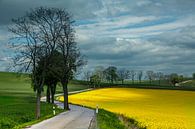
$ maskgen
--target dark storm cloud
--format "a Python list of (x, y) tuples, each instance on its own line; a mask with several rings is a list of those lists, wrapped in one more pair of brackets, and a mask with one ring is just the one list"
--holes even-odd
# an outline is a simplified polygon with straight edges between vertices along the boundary
[(123, 1), (116, 1), (108, 0), (104, 1), (100, 0), (0, 0), (0, 24), (8, 24), (12, 18), (15, 18), (24, 15), (25, 12), (28, 11), (33, 8), (41, 6), (64, 8), (73, 14), (76, 19), (87, 19), (94, 18), (97, 16), (104, 18), (105, 17), (111, 16), (113, 17), (119, 15), (131, 14), (132, 15), (158, 15), (156, 16), (163, 15), (186, 15), (186, 13), (192, 13), (195, 11), (194, 4), (195, 6), (195, 1), (193, 0), (165, 0), (161, 1), (157, 0), (138, 0), (140, 1), (135, 0), (127, 1), (129, 0)]
[(94, 17), (93, 13), (89, 10), (95, 10), (99, 8), (95, 3), (95, 1), (91, 0), (1, 0), (0, 3), (0, 24), (9, 24), (12, 18), (20, 17), (21, 16), (25, 14), (25, 12), (30, 10), (31, 9), (42, 6), (45, 7), (52, 7), (63, 8), (72, 13), (76, 19), (85, 19), (89, 18)]

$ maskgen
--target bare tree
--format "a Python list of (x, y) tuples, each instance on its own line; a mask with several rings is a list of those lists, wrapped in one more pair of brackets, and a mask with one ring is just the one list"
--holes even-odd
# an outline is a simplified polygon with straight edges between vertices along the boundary
[[(56, 50), (61, 53), (61, 62), (56, 66), (58, 70), (56, 71), (56, 75), (61, 82), (63, 86), (64, 96), (65, 100), (64, 101), (64, 109), (68, 109), (68, 93), (67, 86), (68, 82), (72, 77), (78, 66), (84, 65), (82, 58), (74, 40), (74, 31), (72, 27), (73, 22), (69, 13), (61, 9), (53, 8), (46, 8), (40, 7), (28, 13), (24, 16), (13, 20), (13, 24), (9, 30), (15, 34), (13, 42), (13, 46), (17, 49), (17, 55), (15, 59), (15, 66), (20, 67), (21, 71), (31, 71), (32, 85), (37, 94), (36, 118), (40, 118), (40, 101), (41, 93), (43, 89), (43, 86), (45, 82), (46, 73), (46, 69), (51, 56), (54, 50)], [(37, 69), (39, 61), (43, 58), (43, 63), (41, 68)]]
[(90, 80), (90, 78), (92, 74), (91, 71), (85, 71), (83, 74), (83, 79), (87, 81), (88, 83)]
[(160, 86), (161, 81), (163, 78), (163, 73), (162, 72), (158, 72), (157, 71), (156, 76), (158, 80)]
[(139, 83), (141, 83), (143, 75), (143, 71), (138, 71), (137, 74), (137, 78), (139, 81)]
[(154, 72), (152, 71), (147, 71), (146, 74), (148, 79), (149, 79), (151, 85), (154, 75)]
[[(60, 29), (57, 24), (56, 15), (58, 11), (55, 9), (43, 8), (41, 7), (34, 10), (32, 10), (24, 16), (17, 19), (13, 19), (13, 24), (10, 28), (9, 30), (15, 34), (15, 36), (12, 41), (13, 41), (13, 46), (18, 49), (17, 50), (17, 54), (14, 63), (15, 61), (15, 66), (19, 66), (21, 71), (29, 71), (33, 74), (31, 74), (32, 81), (32, 85), (37, 94), (37, 96), (36, 117), (39, 118), (40, 116), (40, 102), (41, 92), (42, 92), (45, 79), (46, 68), (47, 64), (49, 58), (41, 58), (51, 55), (53, 51), (56, 47), (57, 37), (60, 31)], [(40, 59), (44, 59), (43, 64), (43, 66), (39, 72), (37, 74), (37, 65), (40, 60)]]
[(132, 80), (133, 85), (134, 84), (135, 76), (136, 76), (136, 72), (133, 70), (131, 70), (130, 73), (130, 77)]
[(124, 84), (124, 80), (129, 78), (130, 74), (130, 72), (128, 70), (124, 69), (119, 69), (117, 72), (119, 78), (122, 82), (122, 84)]
[(163, 78), (167, 83), (170, 83), (170, 77), (171, 79), (170, 75), (166, 74), (168, 75), (164, 75)]
[(83, 59), (83, 55), (82, 57), (78, 48), (77, 49), (77, 44), (75, 41), (75, 32), (73, 26), (74, 21), (72, 19), (71, 15), (68, 13), (62, 10), (61, 9), (58, 13), (58, 21), (60, 24), (60, 28), (62, 28), (62, 30), (60, 33), (57, 45), (58, 46), (58, 50), (62, 55), (61, 71), (59, 73), (59, 79), (63, 87), (64, 97), (64, 108), (65, 110), (69, 110), (68, 99), (68, 90), (67, 86), (69, 82), (70, 78), (71, 80), (74, 74), (80, 66), (84, 65), (86, 63)]
[(98, 75), (100, 78), (101, 83), (105, 78), (104, 71), (104, 67), (102, 66), (97, 66), (94, 71), (94, 74)]

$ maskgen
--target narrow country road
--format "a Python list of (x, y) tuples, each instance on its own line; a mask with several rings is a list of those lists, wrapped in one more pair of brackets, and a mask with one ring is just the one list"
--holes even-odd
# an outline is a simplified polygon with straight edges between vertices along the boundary
[[(70, 105), (70, 111), (67, 111), (60, 114), (54, 117), (43, 121), (37, 124), (31, 126), (31, 127), (25, 129), (88, 129), (91, 121), (93, 119), (94, 115), (94, 110), (87, 108), (79, 106), (74, 105)], [(55, 104), (60, 107), (63, 108), (63, 103), (56, 101), (55, 100)], [(43, 99), (44, 101), (44, 98)]]
[[(94, 111), (90, 109), (78, 106), (72, 105), (70, 105), (70, 111), (64, 112), (54, 117), (47, 120), (45, 120), (37, 124), (31, 126), (29, 129), (88, 129), (91, 121), (94, 115)], [(62, 106), (64, 106), (61, 103), (59, 104)]]

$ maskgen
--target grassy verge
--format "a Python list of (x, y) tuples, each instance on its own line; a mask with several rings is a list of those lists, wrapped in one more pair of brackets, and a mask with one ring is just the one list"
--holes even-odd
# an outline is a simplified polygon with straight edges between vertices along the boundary
[[(28, 122), (23, 123), (19, 125), (14, 126), (14, 128), (12, 129), (21, 129), (25, 127), (27, 127), (34, 124), (38, 123), (46, 119), (48, 119), (52, 117), (54, 117), (54, 116), (51, 112), (51, 110), (49, 110), (47, 111), (51, 113), (48, 113), (46, 116), (46, 114), (41, 117), (41, 118), (37, 120), (38, 119), (34, 119)], [(56, 113), (56, 115), (57, 115), (65, 110), (61, 109), (60, 109), (56, 107), (56, 111), (55, 109)]]
[(97, 120), (98, 128), (101, 129), (146, 129), (146, 127), (139, 127), (139, 126), (138, 122), (133, 119), (123, 116), (125, 115), (120, 115), (107, 111), (103, 109), (99, 109), (99, 112), (97, 116)]
[[(8, 129), (13, 128), (24, 123), (28, 123), (27, 125), (37, 121), (35, 118), (35, 110), (36, 104), (35, 97), (31, 96), (31, 94), (19, 93), (9, 93), (3, 92), (5, 93), (1, 93), (0, 98), (0, 129)], [(41, 103), (41, 117), (39, 121), (47, 118), (52, 116), (53, 114), (52, 110), (53, 104)], [(56, 109), (56, 113), (60, 113), (62, 110), (60, 109)]]
[(131, 118), (129, 118), (121, 114), (120, 116), (119, 114), (119, 120), (122, 121), (122, 122), (125, 126), (126, 129), (145, 129), (148, 127), (144, 127), (139, 124), (139, 122)]
[[(146, 129), (146, 127), (143, 127), (138, 124), (140, 123), (135, 120), (131, 118), (127, 117), (122, 114), (118, 114), (102, 109), (98, 109), (98, 113), (96, 117), (96, 120), (92, 122), (90, 129), (98, 129), (96, 128), (101, 129)], [(82, 105), (71, 103), (69, 104), (71, 104), (84, 107), (95, 110), (94, 108)], [(59, 101), (60, 101), (58, 97), (57, 99)], [(63, 102), (62, 100), (61, 102)]]
[(117, 115), (115, 114), (102, 109), (100, 109), (98, 114), (97, 117), (97, 121), (99, 129), (125, 129), (125, 128), (124, 124), (120, 121)]

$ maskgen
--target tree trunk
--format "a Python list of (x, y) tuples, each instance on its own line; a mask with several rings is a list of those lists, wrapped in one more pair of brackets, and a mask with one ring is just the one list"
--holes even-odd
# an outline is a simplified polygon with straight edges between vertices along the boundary
[(54, 96), (56, 92), (56, 88), (57, 82), (55, 85), (54, 83), (53, 92), (52, 98), (53, 96), (52, 100), (53, 105), (54, 103)]
[(41, 92), (37, 91), (37, 95), (36, 104), (36, 119), (39, 119), (40, 117), (40, 102), (41, 96)]
[(57, 84), (58, 83), (54, 84), (54, 92), (53, 90), (54, 96), (56, 92), (56, 88)]
[(90, 83), (90, 81), (87, 82), (88, 88), (91, 88)]
[(46, 100), (49, 104), (50, 102), (50, 92), (51, 94), (50, 89), (51, 86), (47, 86), (47, 93), (46, 98), (47, 96)]
[(68, 91), (67, 84), (69, 83), (66, 82), (64, 83), (62, 83), (64, 95), (64, 110), (69, 110), (68, 97)]
[(51, 93), (51, 99), (53, 105), (54, 103), (54, 98), (56, 87), (56, 86), (57, 85), (53, 84), (50, 89)]

